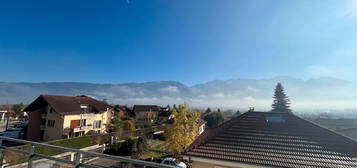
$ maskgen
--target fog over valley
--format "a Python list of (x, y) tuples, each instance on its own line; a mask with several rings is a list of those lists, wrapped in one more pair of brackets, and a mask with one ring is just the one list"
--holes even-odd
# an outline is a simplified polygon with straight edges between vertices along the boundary
[(74, 95), (86, 95), (94, 97), (98, 99), (104, 99), (113, 104), (125, 104), (129, 105), (138, 104), (156, 104), (160, 105), (175, 104), (186, 102), (192, 107), (198, 108), (213, 107), (228, 109), (246, 109), (249, 107), (254, 107), (258, 110), (269, 110), (271, 105), (274, 88), (277, 82), (281, 82), (284, 86), (285, 90), (291, 101), (291, 106), (294, 111), (333, 111), (353, 109), (357, 108), (357, 84), (350, 81), (327, 77), (314, 78), (306, 80), (286, 76), (261, 79), (240, 79), (216, 80), (191, 86), (187, 86), (179, 82), (173, 81), (159, 81), (140, 83), (105, 84), (67, 82), (39, 83), (16, 83), (0, 82), (0, 104), (13, 103), (29, 103), (41, 94), (53, 94), (73, 96)]

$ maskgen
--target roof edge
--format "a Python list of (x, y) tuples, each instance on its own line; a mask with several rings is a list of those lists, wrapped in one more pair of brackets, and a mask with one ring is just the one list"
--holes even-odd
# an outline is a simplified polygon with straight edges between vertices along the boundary
[(356, 140), (352, 138), (342, 134), (322, 125), (321, 125), (309, 120), (307, 120), (296, 115), (291, 113), (288, 114), (290, 115), (304, 121), (310, 123), (308, 124), (312, 124), (312, 125), (320, 128), (323, 129), (330, 131), (330, 132), (335, 134), (336, 136), (340, 136), (347, 139), (348, 140), (352, 141), (352, 143), (356, 143), (357, 146), (357, 140)]

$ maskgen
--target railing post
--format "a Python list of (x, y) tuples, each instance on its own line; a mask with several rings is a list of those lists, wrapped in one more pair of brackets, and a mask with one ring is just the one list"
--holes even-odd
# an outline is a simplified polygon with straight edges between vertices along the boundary
[(4, 167), (3, 166), (4, 153), (2, 148), (2, 144), (3, 140), (1, 138), (0, 140), (0, 149), (1, 147), (0, 152), (0, 168)]
[(77, 152), (77, 154), (76, 152), (74, 157), (76, 158), (74, 158), (75, 160), (74, 159), (75, 167), (78, 168), (79, 168), (81, 164), (81, 162), (82, 154)]
[(33, 158), (35, 155), (35, 145), (32, 145), (30, 150), (28, 164), (28, 168), (32, 168), (32, 164)]

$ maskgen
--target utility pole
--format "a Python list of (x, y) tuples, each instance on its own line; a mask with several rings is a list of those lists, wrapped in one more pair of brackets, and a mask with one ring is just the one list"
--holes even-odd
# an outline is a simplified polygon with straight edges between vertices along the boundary
[(8, 129), (8, 125), (9, 117), (7, 117), (6, 122), (5, 131), (9, 130)]
[(7, 110), (6, 108), (7, 112), (6, 122), (5, 131), (7, 131), (8, 130), (9, 118), (10, 107), (8, 103), (8, 99), (7, 101)]

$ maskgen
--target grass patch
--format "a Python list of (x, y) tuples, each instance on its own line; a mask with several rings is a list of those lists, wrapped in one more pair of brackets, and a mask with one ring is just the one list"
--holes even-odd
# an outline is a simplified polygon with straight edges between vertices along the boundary
[(149, 150), (158, 151), (166, 152), (165, 141), (161, 140), (152, 139), (148, 140), (148, 148)]
[(152, 158), (160, 158), (165, 157), (169, 155), (166, 151), (165, 145), (165, 141), (155, 139), (151, 139), (149, 140), (148, 141), (148, 149), (145, 153), (138, 156), (138, 158), (144, 160)]

